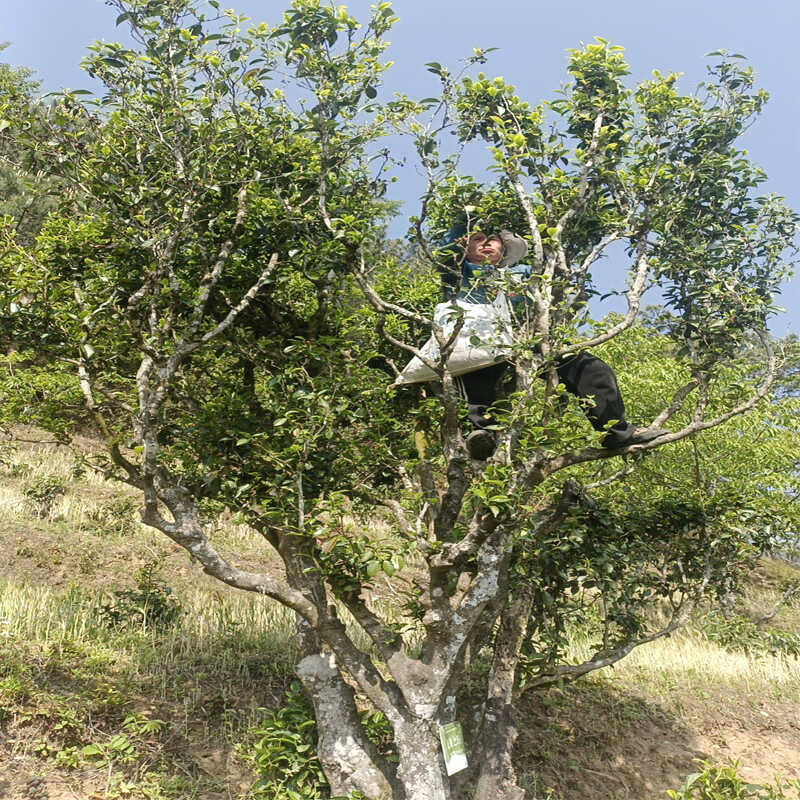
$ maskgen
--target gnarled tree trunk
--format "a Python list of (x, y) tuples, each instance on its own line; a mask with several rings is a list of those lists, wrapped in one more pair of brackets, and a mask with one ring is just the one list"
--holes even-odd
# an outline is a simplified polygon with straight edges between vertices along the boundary
[(297, 673), (314, 706), (318, 732), (317, 753), (330, 785), (332, 796), (346, 795), (355, 789), (373, 800), (389, 800), (395, 798), (402, 798), (402, 794), (393, 791), (389, 777), (380, 770), (376, 763), (379, 759), (374, 747), (365, 739), (354, 702), (354, 694), (352, 688), (344, 682), (331, 654), (308, 655), (297, 664)]

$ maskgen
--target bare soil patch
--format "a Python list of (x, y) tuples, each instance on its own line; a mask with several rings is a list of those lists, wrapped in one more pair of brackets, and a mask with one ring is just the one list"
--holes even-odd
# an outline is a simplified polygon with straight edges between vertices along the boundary
[(795, 699), (752, 696), (745, 689), (695, 693), (679, 686), (657, 695), (642, 694), (641, 687), (613, 685), (613, 677), (574, 685), (564, 690), (554, 689), (543, 695), (525, 694), (520, 705), (521, 732), (516, 753), (520, 768), (537, 773), (536, 788), (543, 798), (548, 787), (555, 788), (558, 797), (583, 800), (664, 800), (666, 790), (680, 787), (688, 774), (697, 771), (696, 758), (717, 764), (740, 759), (740, 775), (755, 783), (772, 783), (777, 776), (800, 779), (800, 703)]

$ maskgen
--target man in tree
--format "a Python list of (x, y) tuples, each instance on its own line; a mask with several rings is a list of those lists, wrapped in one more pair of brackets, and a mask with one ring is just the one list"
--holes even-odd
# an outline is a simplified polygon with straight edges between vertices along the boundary
[[(441, 270), (443, 296), (446, 301), (454, 299), (468, 303), (486, 303), (497, 290), (502, 278), (523, 282), (531, 278), (531, 267), (521, 263), (527, 253), (527, 245), (524, 239), (508, 230), (501, 230), (496, 233), (475, 232), (468, 236), (466, 222), (460, 221), (454, 224), (440, 243), (440, 252), (446, 259)], [(568, 392), (586, 401), (584, 407), (587, 417), (596, 431), (608, 431), (602, 442), (604, 447), (612, 449), (650, 441), (667, 432), (661, 429), (639, 429), (625, 419), (625, 408), (613, 369), (601, 359), (585, 351), (556, 359), (555, 367), (559, 380)], [(491, 456), (496, 446), (496, 437), (490, 427), (496, 423), (488, 410), (497, 398), (500, 381), (510, 368), (510, 362), (501, 362), (461, 375), (457, 380), (468, 405), (468, 416), (475, 429), (465, 440), (470, 454), (475, 460), (485, 460)], [(513, 306), (518, 307), (524, 303), (523, 296), (511, 294), (509, 298)]]

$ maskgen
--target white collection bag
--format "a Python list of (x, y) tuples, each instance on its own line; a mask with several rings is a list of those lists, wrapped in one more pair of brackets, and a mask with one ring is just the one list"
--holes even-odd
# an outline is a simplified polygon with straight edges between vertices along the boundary
[[(454, 376), (465, 374), (500, 361), (510, 353), (513, 338), (510, 312), (506, 296), (501, 291), (492, 304), (469, 303), (458, 299), (438, 304), (434, 309), (433, 322), (441, 328), (444, 336), (448, 338), (455, 328), (459, 318), (463, 313), (463, 323), (447, 362), (447, 369)], [(438, 379), (437, 374), (415, 355), (395, 380), (394, 385), (408, 384)], [(441, 351), (433, 334), (421, 349), (423, 355), (429, 362), (438, 363)]]

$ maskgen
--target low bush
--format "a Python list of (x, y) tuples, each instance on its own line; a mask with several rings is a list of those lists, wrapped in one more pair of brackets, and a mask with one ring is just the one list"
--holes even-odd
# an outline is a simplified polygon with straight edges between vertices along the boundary
[[(265, 721), (253, 732), (258, 739), (253, 749), (244, 756), (252, 762), (259, 777), (251, 790), (252, 797), (262, 800), (317, 800), (331, 797), (328, 783), (316, 752), (317, 732), (313, 706), (299, 683), (294, 681), (287, 692), (284, 707), (270, 712)], [(383, 713), (362, 711), (360, 717), (365, 735), (376, 747), (381, 755), (389, 760), (396, 760), (395, 747), (392, 729)], [(354, 793), (347, 798), (332, 798), (332, 800), (362, 800), (358, 794)]]
[(775, 784), (767, 785), (748, 783), (738, 775), (738, 760), (722, 766), (714, 766), (705, 761), (699, 761), (701, 771), (688, 776), (683, 786), (678, 790), (667, 790), (667, 796), (673, 800), (797, 800), (800, 796), (800, 781), (785, 782), (778, 779)]
[(316, 752), (317, 734), (313, 706), (298, 682), (294, 682), (288, 690), (284, 706), (269, 713), (262, 725), (254, 733), (260, 737), (249, 756), (260, 776), (251, 790), (254, 797), (264, 800), (319, 800), (330, 796), (327, 781)]
[(114, 591), (109, 601), (103, 602), (98, 606), (97, 613), (99, 621), (108, 627), (150, 629), (165, 628), (177, 623), (183, 613), (182, 604), (173, 596), (171, 588), (159, 577), (160, 563), (159, 559), (151, 559), (136, 573), (137, 583), (135, 589)]
[(764, 629), (748, 618), (737, 613), (727, 618), (717, 611), (711, 612), (701, 619), (698, 625), (699, 629), (706, 639), (719, 645), (730, 651), (741, 651), (753, 656), (780, 655), (800, 658), (800, 634), (774, 629)]
[(91, 510), (88, 515), (91, 520), (99, 525), (95, 532), (125, 537), (129, 537), (135, 534), (139, 528), (138, 520), (136, 516), (140, 503), (130, 497), (120, 497), (111, 500)]
[(65, 494), (67, 490), (67, 482), (64, 477), (52, 474), (46, 474), (23, 486), (23, 494), (31, 504), (37, 517), (41, 519), (50, 516), (53, 506), (57, 499)]

